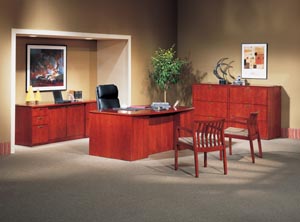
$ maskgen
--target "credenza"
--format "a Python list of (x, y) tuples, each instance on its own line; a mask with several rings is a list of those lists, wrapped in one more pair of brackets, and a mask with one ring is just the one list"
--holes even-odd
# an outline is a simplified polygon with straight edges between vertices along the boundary
[(192, 88), (193, 94), (192, 99), (193, 97), (194, 117), (195, 119), (226, 118), (226, 126), (231, 125), (229, 120), (235, 117), (248, 117), (250, 112), (258, 112), (258, 125), (262, 140), (263, 139), (270, 139), (280, 137), (281, 133), (281, 86), (245, 86), (229, 85), (207, 84), (194, 84)]
[(87, 101), (83, 102), (77, 102), (61, 104), (52, 104), (22, 105), (18, 104), (16, 105), (15, 128), (15, 144), (19, 145), (30, 146), (55, 142), (75, 139), (87, 137), (89, 136), (89, 111), (97, 109), (96, 101)]

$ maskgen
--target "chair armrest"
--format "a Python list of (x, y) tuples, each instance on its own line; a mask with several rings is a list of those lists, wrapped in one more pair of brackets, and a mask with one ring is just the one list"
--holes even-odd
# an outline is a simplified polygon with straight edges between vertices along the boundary
[(233, 117), (232, 119), (228, 120), (228, 122), (233, 123), (241, 124), (246, 125), (248, 124), (248, 118), (240, 117)]

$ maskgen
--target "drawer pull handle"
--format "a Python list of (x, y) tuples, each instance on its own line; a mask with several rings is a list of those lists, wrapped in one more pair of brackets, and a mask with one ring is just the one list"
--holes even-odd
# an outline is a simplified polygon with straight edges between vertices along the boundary
[(44, 128), (44, 126), (38, 126), (38, 128)]

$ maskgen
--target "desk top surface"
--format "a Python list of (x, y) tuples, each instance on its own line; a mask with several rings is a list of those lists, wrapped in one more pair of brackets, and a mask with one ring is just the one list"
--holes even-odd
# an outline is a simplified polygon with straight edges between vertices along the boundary
[(36, 103), (31, 103), (25, 104), (27, 103), (21, 104), (16, 104), (16, 106), (23, 107), (39, 108), (46, 107), (62, 106), (77, 105), (91, 103), (96, 103), (96, 101), (94, 100), (86, 100), (82, 101), (78, 101), (65, 103), (61, 103), (57, 104), (49, 102), (42, 102), (35, 104)]
[(173, 114), (183, 112), (190, 111), (194, 109), (193, 107), (188, 107), (178, 106), (180, 107), (173, 108), (173, 107), (168, 110), (160, 110), (160, 111), (149, 109), (130, 110), (123, 109), (115, 110), (111, 109), (99, 111), (98, 110), (90, 111), (90, 113), (95, 114), (99, 114), (114, 115), (118, 115), (137, 116), (143, 116), (156, 115)]

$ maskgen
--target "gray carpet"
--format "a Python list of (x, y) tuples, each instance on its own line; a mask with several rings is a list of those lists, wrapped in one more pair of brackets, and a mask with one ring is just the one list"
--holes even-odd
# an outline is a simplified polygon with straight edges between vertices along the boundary
[(68, 142), (51, 144), (32, 148), (18, 147), (15, 154), (5, 157), (0, 157), (0, 221), (6, 222), (15, 221), (45, 222), (50, 221), (82, 221), (115, 221), (126, 222), (161, 221), (166, 222), (183, 221), (187, 222), (192, 221), (300, 221), (300, 140), (278, 139), (263, 142), (264, 159), (256, 158), (256, 163), (252, 165), (249, 150), (248, 142), (235, 140), (233, 148), (234, 155), (228, 157), (228, 175), (223, 175), (222, 162), (218, 160), (218, 153), (208, 155), (208, 168), (203, 168), (203, 158), (200, 154), (200, 174), (198, 179), (194, 177), (193, 155), (191, 151), (182, 151), (180, 155), (178, 172), (173, 170), (173, 151), (153, 155), (146, 159), (131, 162), (88, 156), (88, 139), (82, 139)]

